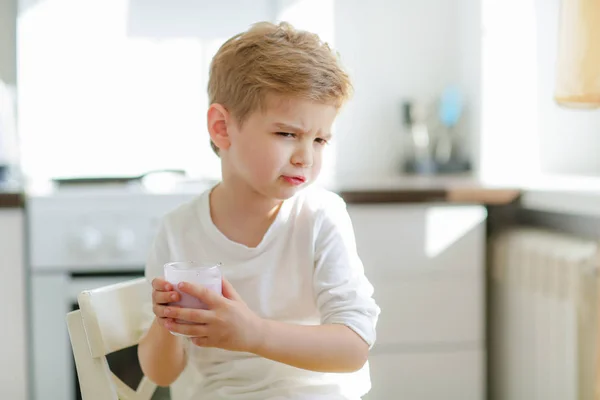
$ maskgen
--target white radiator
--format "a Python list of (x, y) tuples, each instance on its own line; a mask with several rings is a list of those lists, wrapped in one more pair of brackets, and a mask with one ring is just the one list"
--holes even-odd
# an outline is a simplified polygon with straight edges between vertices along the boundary
[(597, 296), (596, 272), (598, 265), (598, 243), (540, 229), (517, 227), (503, 232), (492, 239), (490, 249), (491, 280), (490, 289), (490, 383), (492, 398), (496, 400), (593, 400), (596, 368)]

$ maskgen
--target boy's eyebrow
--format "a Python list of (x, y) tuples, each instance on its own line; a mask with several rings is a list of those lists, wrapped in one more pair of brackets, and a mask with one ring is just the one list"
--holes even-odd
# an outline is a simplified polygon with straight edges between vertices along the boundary
[(286, 130), (288, 131), (295, 132), (304, 133), (304, 130), (302, 128), (302, 127), (289, 124), (285, 123), (281, 123), (279, 122), (274, 124), (280, 129)]
[[(304, 134), (306, 133), (301, 127), (290, 124), (284, 123), (279, 123), (279, 122), (274, 124), (276, 127), (285, 131), (288, 131), (292, 133), (300, 133)], [(323, 133), (318, 136), (320, 136), (327, 140), (331, 139), (332, 135), (331, 133)]]

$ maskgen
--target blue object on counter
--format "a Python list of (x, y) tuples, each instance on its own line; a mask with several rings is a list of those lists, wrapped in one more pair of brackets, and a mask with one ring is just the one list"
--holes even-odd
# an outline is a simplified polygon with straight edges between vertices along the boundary
[(450, 127), (454, 126), (458, 121), (462, 112), (463, 102), (460, 90), (457, 87), (451, 86), (446, 88), (442, 94), (440, 101), (439, 117), (444, 125)]

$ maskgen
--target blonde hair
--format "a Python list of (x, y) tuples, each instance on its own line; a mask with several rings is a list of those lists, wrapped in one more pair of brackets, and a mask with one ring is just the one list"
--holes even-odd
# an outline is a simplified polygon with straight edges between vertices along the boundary
[[(352, 93), (352, 86), (349, 77), (340, 64), (337, 54), (315, 34), (293, 28), (289, 23), (282, 22), (277, 25), (267, 22), (261, 22), (254, 25), (248, 30), (232, 37), (223, 44), (213, 58), (210, 67), (208, 86), (209, 104), (219, 103), (223, 105), (241, 125), (249, 115), (258, 109), (265, 110), (267, 94), (275, 94), (305, 99), (325, 104), (333, 104), (339, 109)], [(211, 140), (212, 149), (218, 154), (218, 149)]]

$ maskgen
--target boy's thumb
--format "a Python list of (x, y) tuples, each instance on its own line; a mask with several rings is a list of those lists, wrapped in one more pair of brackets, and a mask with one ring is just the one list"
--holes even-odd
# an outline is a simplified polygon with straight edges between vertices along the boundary
[(231, 284), (231, 283), (224, 278), (222, 278), (222, 292), (223, 296), (231, 300), (238, 301), (243, 301), (240, 296)]

